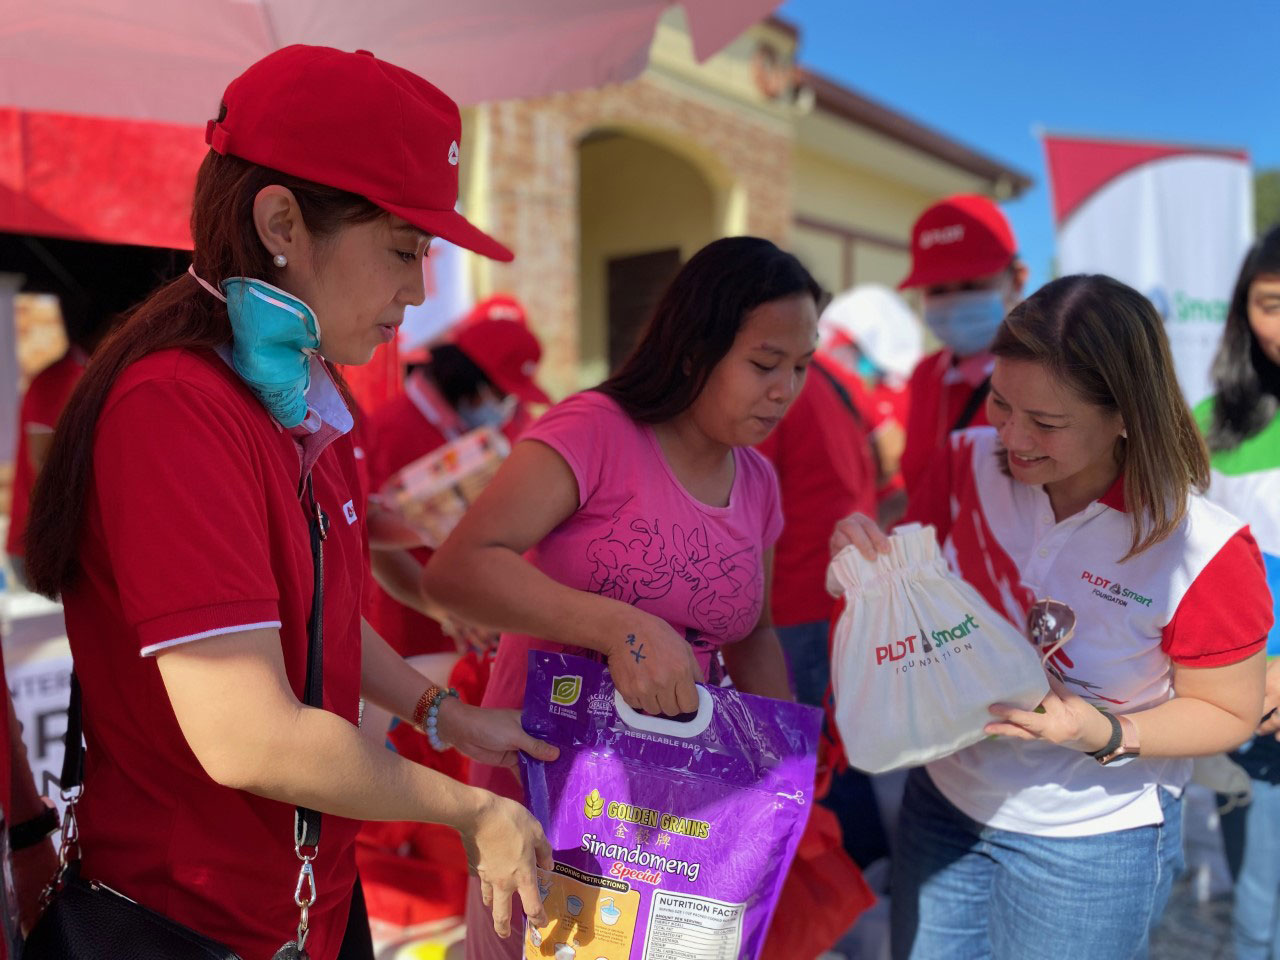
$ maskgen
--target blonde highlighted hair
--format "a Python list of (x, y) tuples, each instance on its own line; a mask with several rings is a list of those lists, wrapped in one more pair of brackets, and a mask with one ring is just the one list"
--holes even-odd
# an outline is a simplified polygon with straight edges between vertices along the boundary
[(1163, 322), (1151, 302), (1129, 286), (1104, 275), (1076, 275), (1053, 280), (1013, 309), (1001, 326), (991, 350), (997, 357), (1037, 363), (1070, 386), (1085, 401), (1120, 414), (1128, 437), (1117, 439), (1114, 454), (1124, 477), (1124, 496), (1134, 530), (1126, 560), (1167, 539), (1184, 520), (1190, 494), (1204, 491), (1209, 481), (1208, 451), (1179, 387)]

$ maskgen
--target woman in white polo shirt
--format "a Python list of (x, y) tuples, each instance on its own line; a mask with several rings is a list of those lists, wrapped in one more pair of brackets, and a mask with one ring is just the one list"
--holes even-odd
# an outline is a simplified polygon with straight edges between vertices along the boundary
[[(1209, 476), (1207, 454), (1178, 386), (1160, 317), (1141, 294), (1106, 276), (1072, 276), (1053, 281), (1011, 311), (996, 338), (988, 413), (992, 425), (955, 434), (933, 462), (929, 484), (914, 495), (907, 519), (934, 524), (952, 565), (1013, 623), (1022, 624), (1030, 603), (1047, 597), (1070, 604), (1078, 620), (1074, 637), (1049, 663), (1053, 690), (1036, 713), (992, 705), (991, 739), (910, 774), (902, 815), (893, 886), (894, 958), (1131, 960), (1146, 957), (1150, 925), (1159, 918), (1180, 863), (1180, 797), (1193, 757), (1229, 750), (1249, 737), (1261, 713), (1264, 668), (1262, 648), (1273, 617), (1258, 548), (1245, 525), (1201, 496)], [(832, 541), (835, 549), (851, 542), (870, 557), (888, 544), (869, 517), (843, 520)]]

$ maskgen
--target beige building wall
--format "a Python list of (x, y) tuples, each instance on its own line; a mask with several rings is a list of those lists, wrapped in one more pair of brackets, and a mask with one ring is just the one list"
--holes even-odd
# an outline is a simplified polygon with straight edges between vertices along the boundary
[[(689, 166), (711, 186), (717, 219), (724, 232), (748, 232), (786, 243), (792, 222), (792, 147), (787, 125), (725, 103), (708, 102), (705, 95), (651, 71), (632, 83), (531, 101), (505, 102), (476, 109), (466, 208), (518, 254), (513, 264), (477, 263), (477, 292), (508, 291), (522, 300), (545, 349), (540, 379), (557, 398), (596, 381), (601, 371), (599, 330), (584, 344), (582, 336), (584, 309), (599, 310), (600, 293), (580, 290), (578, 269), (583, 240), (579, 230), (580, 143), (597, 131), (621, 132), (649, 143), (648, 158), (664, 153), (663, 169), (680, 170), (680, 189), (690, 190)], [(634, 208), (639, 196), (595, 199), (613, 209), (631, 207), (627, 215), (643, 220), (643, 211)], [(652, 216), (643, 229), (651, 235), (662, 230)], [(588, 263), (603, 262), (603, 252), (587, 250)], [(593, 144), (587, 141), (588, 171), (592, 171)], [(585, 222), (596, 223), (596, 211), (588, 211)], [(644, 187), (667, 188), (647, 178)], [(694, 230), (680, 245), (694, 242)]]
[(910, 228), (921, 212), (942, 196), (965, 192), (990, 193), (991, 183), (914, 148), (819, 109), (798, 115), (796, 127), (793, 249), (824, 287), (835, 294), (857, 284), (873, 282), (893, 287), (908, 273)]
[(684, 262), (706, 244), (726, 232), (726, 202), (713, 184), (695, 165), (664, 147), (629, 134), (609, 133), (587, 139), (579, 150), (580, 215), (579, 302), (579, 380), (582, 386), (600, 381), (607, 373), (608, 336), (607, 270), (610, 259), (675, 248)]

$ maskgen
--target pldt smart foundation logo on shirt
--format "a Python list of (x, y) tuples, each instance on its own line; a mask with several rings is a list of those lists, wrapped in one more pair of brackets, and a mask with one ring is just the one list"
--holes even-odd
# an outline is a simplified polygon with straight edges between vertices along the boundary
[(973, 644), (966, 639), (981, 627), (971, 613), (953, 627), (910, 636), (901, 641), (895, 641), (875, 648), (876, 666), (893, 663), (895, 673), (919, 667), (927, 667), (947, 660), (954, 656), (973, 649)]
[(1107, 578), (1093, 574), (1087, 570), (1082, 572), (1081, 579), (1090, 583), (1093, 587), (1091, 592), (1095, 597), (1127, 607), (1130, 601), (1149, 608), (1152, 603), (1152, 598), (1143, 596)]

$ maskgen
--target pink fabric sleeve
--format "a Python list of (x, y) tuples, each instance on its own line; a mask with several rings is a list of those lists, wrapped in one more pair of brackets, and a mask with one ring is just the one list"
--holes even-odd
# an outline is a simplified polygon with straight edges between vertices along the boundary
[(587, 502), (600, 485), (606, 456), (616, 457), (619, 450), (637, 436), (636, 425), (612, 400), (599, 393), (588, 391), (570, 397), (553, 407), (524, 432), (520, 441), (536, 440), (550, 447), (564, 459), (573, 473), (578, 486), (579, 506)]
[(1172, 619), (1163, 631), (1162, 648), (1176, 664), (1191, 667), (1216, 667), (1240, 662), (1263, 649), (1273, 621), (1273, 609), (1260, 551), (1247, 525), (1230, 538), (1201, 572), (1183, 597)]

